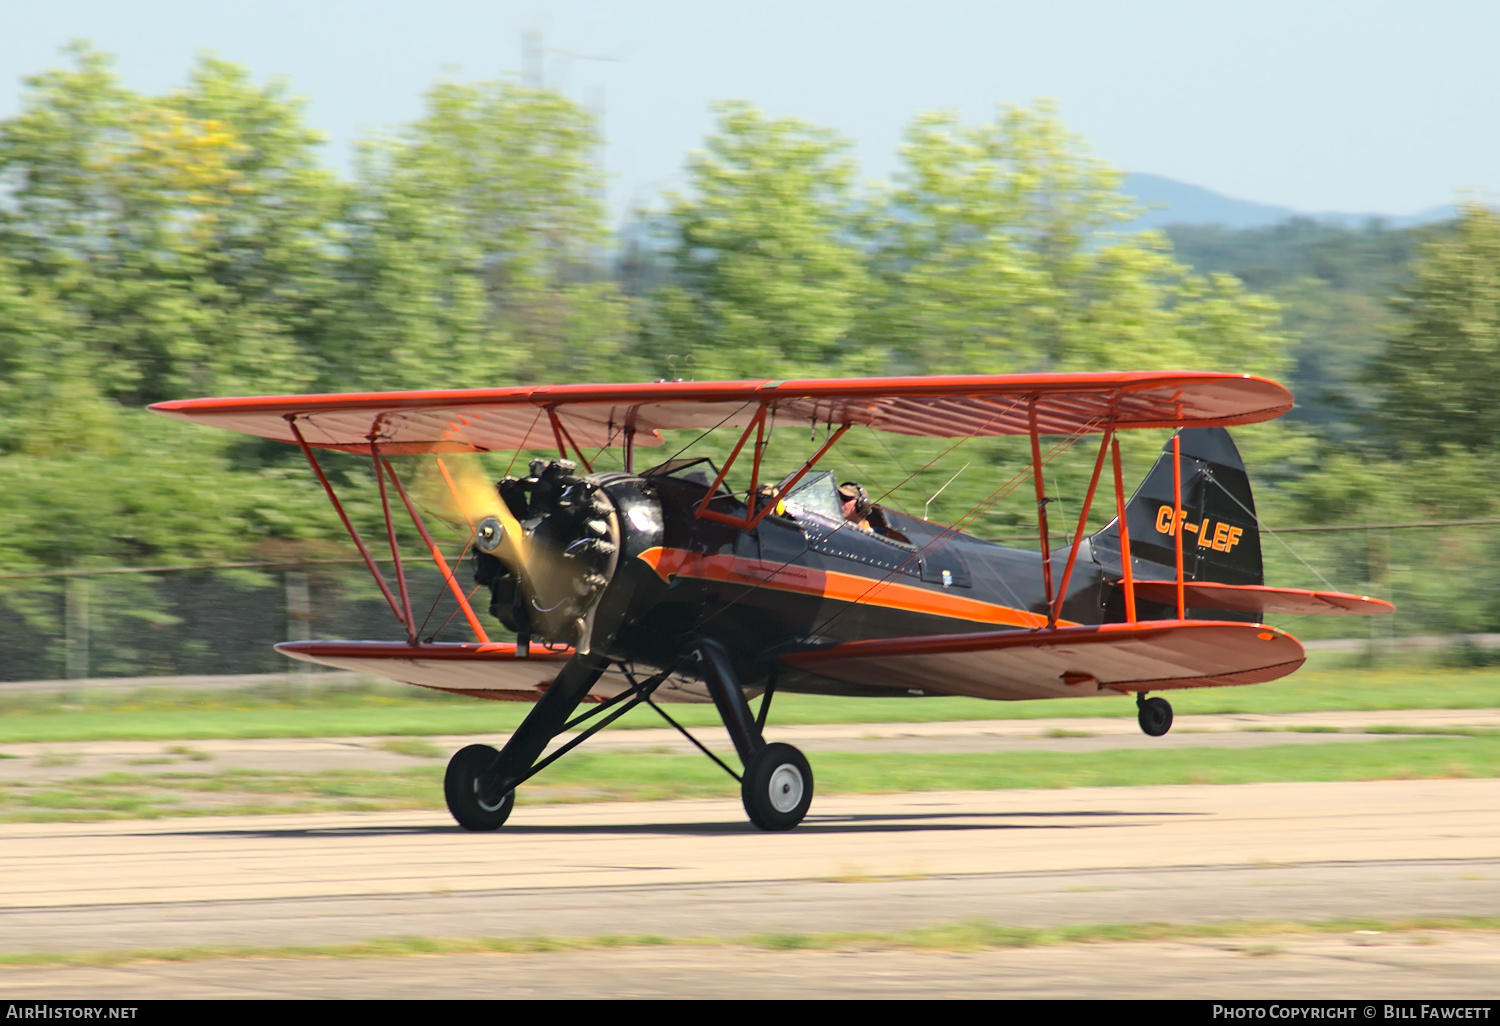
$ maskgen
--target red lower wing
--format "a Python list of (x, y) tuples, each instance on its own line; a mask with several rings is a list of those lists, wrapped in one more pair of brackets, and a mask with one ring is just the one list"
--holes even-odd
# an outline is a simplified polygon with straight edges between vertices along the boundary
[(1107, 688), (1124, 692), (1263, 683), (1287, 675), (1301, 666), (1305, 658), (1302, 646), (1293, 636), (1265, 625), (1209, 621), (1153, 621), (1030, 631), (1012, 631), (846, 642), (827, 649), (783, 655), (782, 661), (795, 668), (840, 681), (907, 691), (1009, 700), (1086, 696)]
[[(377, 641), (302, 641), (277, 644), (277, 650), (292, 658), (406, 683), (480, 698), (505, 701), (534, 701), (547, 689), (574, 652), (571, 648), (549, 649), (533, 644), (526, 658), (517, 658), (515, 643), (470, 643), (430, 642), (414, 646), (403, 642)], [(656, 701), (698, 703), (712, 701), (706, 689), (696, 681), (673, 675), (653, 693)], [(632, 685), (623, 672), (611, 666), (590, 689), (589, 696), (601, 701), (629, 691)]]
[[(572, 653), (572, 649), (553, 651), (533, 646), (529, 658), (517, 659), (515, 644), (433, 643), (415, 646), (399, 642), (354, 641), (306, 641), (278, 643), (277, 650), (293, 658), (397, 681), (479, 697), (506, 700), (534, 700), (548, 686)], [(623, 687), (608, 687), (603, 679), (595, 689), (604, 686), (611, 695)]]

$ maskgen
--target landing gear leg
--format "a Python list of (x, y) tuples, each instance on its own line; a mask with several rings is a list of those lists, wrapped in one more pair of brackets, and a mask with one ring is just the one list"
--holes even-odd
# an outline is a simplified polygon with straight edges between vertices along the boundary
[(698, 647), (706, 683), (745, 768), (741, 779), (742, 802), (752, 823), (764, 830), (787, 830), (799, 825), (809, 809), (813, 793), (813, 776), (807, 760), (795, 747), (783, 744), (766, 744), (725, 649), (713, 640), (703, 640)]
[(445, 778), (445, 798), (451, 814), (467, 830), (495, 830), (505, 822), (513, 805), (515, 783), (525, 777), (550, 741), (559, 733), (569, 716), (609, 665), (603, 657), (576, 655), (568, 661), (501, 751), (482, 745), (471, 745), (459, 751), (451, 760)]
[(1153, 737), (1163, 736), (1170, 730), (1173, 720), (1173, 711), (1169, 703), (1164, 698), (1147, 698), (1145, 692), (1137, 692), (1138, 723), (1144, 733)]

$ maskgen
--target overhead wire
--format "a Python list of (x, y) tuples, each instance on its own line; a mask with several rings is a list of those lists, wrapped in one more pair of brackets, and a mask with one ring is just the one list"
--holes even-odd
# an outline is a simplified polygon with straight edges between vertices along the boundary
[(1214, 475), (1211, 468), (1205, 467), (1203, 471), (1204, 476), (1214, 484), (1249, 516), (1255, 524), (1258, 531), (1262, 531), (1278, 541), (1287, 551), (1331, 590), (1339, 590), (1325, 576), (1303, 558), (1271, 528), (1263, 523), (1254, 510), (1248, 508)]

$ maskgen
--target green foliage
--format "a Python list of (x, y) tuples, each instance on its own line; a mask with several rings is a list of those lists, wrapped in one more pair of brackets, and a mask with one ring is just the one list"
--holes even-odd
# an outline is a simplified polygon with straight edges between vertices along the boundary
[(111, 450), (117, 431), (117, 408), (101, 396), (93, 362), (78, 319), (59, 299), (46, 281), (23, 275), (20, 264), (0, 254), (0, 460), (11, 453), (40, 458), (60, 455), (79, 447)]
[[(1045, 104), (1035, 110), (1001, 108), (994, 122), (968, 127), (946, 112), (918, 116), (901, 147), (905, 168), (894, 187), (856, 194), (846, 144), (828, 131), (791, 119), (771, 119), (742, 103), (722, 106), (718, 130), (690, 163), (691, 193), (675, 201), (665, 221), (674, 246), (672, 284), (654, 293), (643, 331), (642, 353), (659, 374), (671, 377), (766, 377), (1178, 368), (1233, 369), (1276, 376), (1285, 368), (1288, 339), (1281, 333), (1277, 308), (1226, 274), (1196, 275), (1176, 260), (1162, 235), (1117, 236), (1108, 229), (1132, 216), (1117, 172), (1091, 156)], [(1029, 463), (1029, 452), (1011, 440), (931, 441), (855, 433), (832, 453), (840, 474), (864, 479), (890, 505), (944, 517), (975, 513), (970, 528), (982, 534), (1016, 532), (1035, 523), (1020, 503), (995, 503), (996, 493)], [(1050, 467), (1049, 486), (1073, 504), (1081, 499), (1093, 462), (1092, 446), (1080, 446)], [(805, 445), (783, 434), (767, 453), (773, 469), (793, 469)], [(1160, 439), (1125, 438), (1132, 463), (1148, 466)], [(1263, 446), (1279, 456), (1297, 445), (1272, 426)], [(1102, 504), (1090, 519), (1098, 527), (1113, 514)]]
[(22, 111), (0, 129), (0, 177), (12, 185), (0, 227), (0, 241), (25, 276), (40, 280), (74, 318), (93, 360), (103, 394), (132, 405), (185, 395), (287, 390), (310, 384), (322, 309), (331, 289), (329, 215), (337, 187), (331, 175), (317, 167), (314, 135), (300, 124), (300, 109), (275, 86), (259, 88), (240, 69), (205, 57), (185, 89), (161, 98), (140, 97), (121, 88), (103, 54), (76, 46), (76, 69), (47, 72), (30, 79)]
[[(1117, 190), (1121, 175), (1079, 152), (1078, 141), (1066, 133), (1049, 111), (1002, 110), (996, 123), (966, 128), (947, 112), (919, 116), (909, 129), (901, 154), (906, 166), (897, 188), (886, 198), (879, 224), (877, 262), (885, 288), (882, 302), (864, 327), (920, 372), (1012, 372), (1053, 367), (1067, 359), (1065, 338), (1077, 322), (1066, 301), (1095, 277), (1099, 253), (1085, 250), (1093, 232), (1128, 218), (1128, 208)], [(1107, 262), (1117, 266), (1122, 255), (1117, 249)]]
[(674, 198), (670, 221), (675, 251), (675, 283), (658, 292), (643, 334), (642, 356), (659, 375), (705, 379), (828, 376), (867, 373), (879, 366), (879, 357), (854, 344), (851, 334), (869, 287), (858, 248), (849, 233), (853, 223), (853, 164), (846, 154), (848, 144), (827, 131), (794, 119), (771, 119), (745, 103), (720, 104), (718, 132), (688, 161), (692, 195)]
[(1321, 434), (1357, 445), (1374, 402), (1365, 370), (1382, 345), (1384, 324), (1390, 319), (1388, 296), (1406, 280), (1421, 243), (1445, 232), (1443, 225), (1393, 230), (1376, 221), (1354, 230), (1302, 218), (1263, 228), (1236, 231), (1213, 225), (1175, 225), (1166, 229), (1178, 255), (1201, 273), (1231, 273), (1253, 290), (1273, 297), (1282, 308), (1283, 324), (1294, 341), (1288, 382), (1299, 399), (1291, 420), (1316, 426)]
[(392, 388), (445, 387), (630, 376), (622, 351), (628, 336), (627, 309), (614, 284), (600, 279), (596, 253), (604, 237), (597, 171), (590, 162), (597, 135), (592, 117), (559, 95), (503, 83), (464, 85), (443, 82), (429, 93), (427, 114), (397, 138), (365, 147), (349, 221), (349, 253), (345, 298), (351, 313), (329, 353), (329, 387)]
[[(141, 412), (153, 400), (206, 394), (438, 387), (557, 381), (1199, 368), (1292, 377), (1305, 430), (1278, 423), (1235, 432), (1254, 475), (1262, 518), (1279, 526), (1492, 516), (1500, 336), (1500, 217), (1471, 207), (1458, 228), (1341, 230), (1304, 221), (1244, 233), (1186, 226), (1132, 236), (1114, 231), (1134, 213), (1115, 172), (1065, 129), (1052, 107), (1004, 108), (979, 125), (940, 111), (915, 117), (901, 145), (902, 168), (892, 185), (860, 187), (848, 143), (824, 128), (728, 102), (669, 208), (638, 228), (610, 265), (592, 117), (561, 95), (506, 83), (436, 84), (419, 119), (364, 147), (351, 181), (325, 170), (299, 100), (226, 62), (201, 57), (180, 88), (158, 97), (125, 90), (106, 55), (77, 44), (63, 67), (28, 78), (18, 114), (0, 123), (0, 495), (0, 569), (190, 562), (317, 553), (342, 532), (291, 448), (206, 434)], [(1035, 533), (1030, 503), (1001, 500), (1008, 483), (1029, 492), (1024, 441), (910, 439), (852, 431), (828, 463), (896, 506), (1011, 541)], [(1362, 532), (1298, 537), (1298, 550), (1337, 585), (1404, 595), (1407, 628), (1428, 630), (1500, 628), (1500, 578), (1490, 572), (1484, 533), (1374, 539)], [(1071, 535), (1095, 452), (1085, 443), (1058, 457), (1046, 470), (1055, 534)], [(35, 626), (55, 617), (62, 600), (55, 580), (0, 579), (0, 614)], [(377, 522), (364, 462), (333, 453), (326, 462), (359, 524)], [(145, 589), (104, 631), (114, 652), (133, 650), (132, 627), (177, 615)], [(766, 457), (769, 476), (801, 464), (809, 425), (777, 425)], [(1136, 431), (1124, 440), (1130, 482), (1156, 457), (1161, 435)], [(1316, 575), (1272, 543), (1267, 566), (1310, 586)], [(704, 451), (721, 456), (729, 443), (709, 437)], [(1393, 313), (1387, 293), (1411, 281)], [(1113, 515), (1098, 503), (1088, 530)]]
[(1380, 423), (1391, 440), (1412, 455), (1447, 443), (1476, 452), (1495, 453), (1500, 430), (1500, 213), (1478, 206), (1468, 206), (1453, 237), (1432, 242), (1423, 249), (1414, 280), (1394, 304), (1399, 322), (1370, 372), (1380, 389)]
[(1220, 368), (1231, 360), (1238, 371), (1278, 374), (1282, 369), (1286, 342), (1277, 332), (1277, 309), (1227, 275), (1195, 276), (1173, 258), (1169, 242), (1157, 233), (1123, 237), (1110, 230), (1133, 215), (1131, 203), (1119, 192), (1122, 175), (1087, 153), (1082, 142), (1064, 129), (1049, 105), (1032, 111), (1003, 107), (993, 123), (964, 127), (949, 113), (918, 116), (901, 150), (906, 169), (885, 201), (875, 238), (875, 261), (885, 288), (864, 327), (869, 336), (883, 339), (905, 364), (923, 373), (1021, 372), (1034, 370)]

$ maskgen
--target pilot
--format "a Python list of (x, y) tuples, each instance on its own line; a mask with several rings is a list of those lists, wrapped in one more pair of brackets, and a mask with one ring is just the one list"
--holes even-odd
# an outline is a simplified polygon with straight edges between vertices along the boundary
[(842, 513), (846, 521), (866, 532), (873, 532), (868, 517), (872, 505), (866, 490), (858, 482), (849, 481), (841, 484), (838, 489)]
[(762, 484), (755, 490), (754, 507), (757, 513), (769, 506), (774, 505), (774, 513), (778, 516), (787, 517), (785, 504), (779, 501), (776, 489), (768, 484)]

